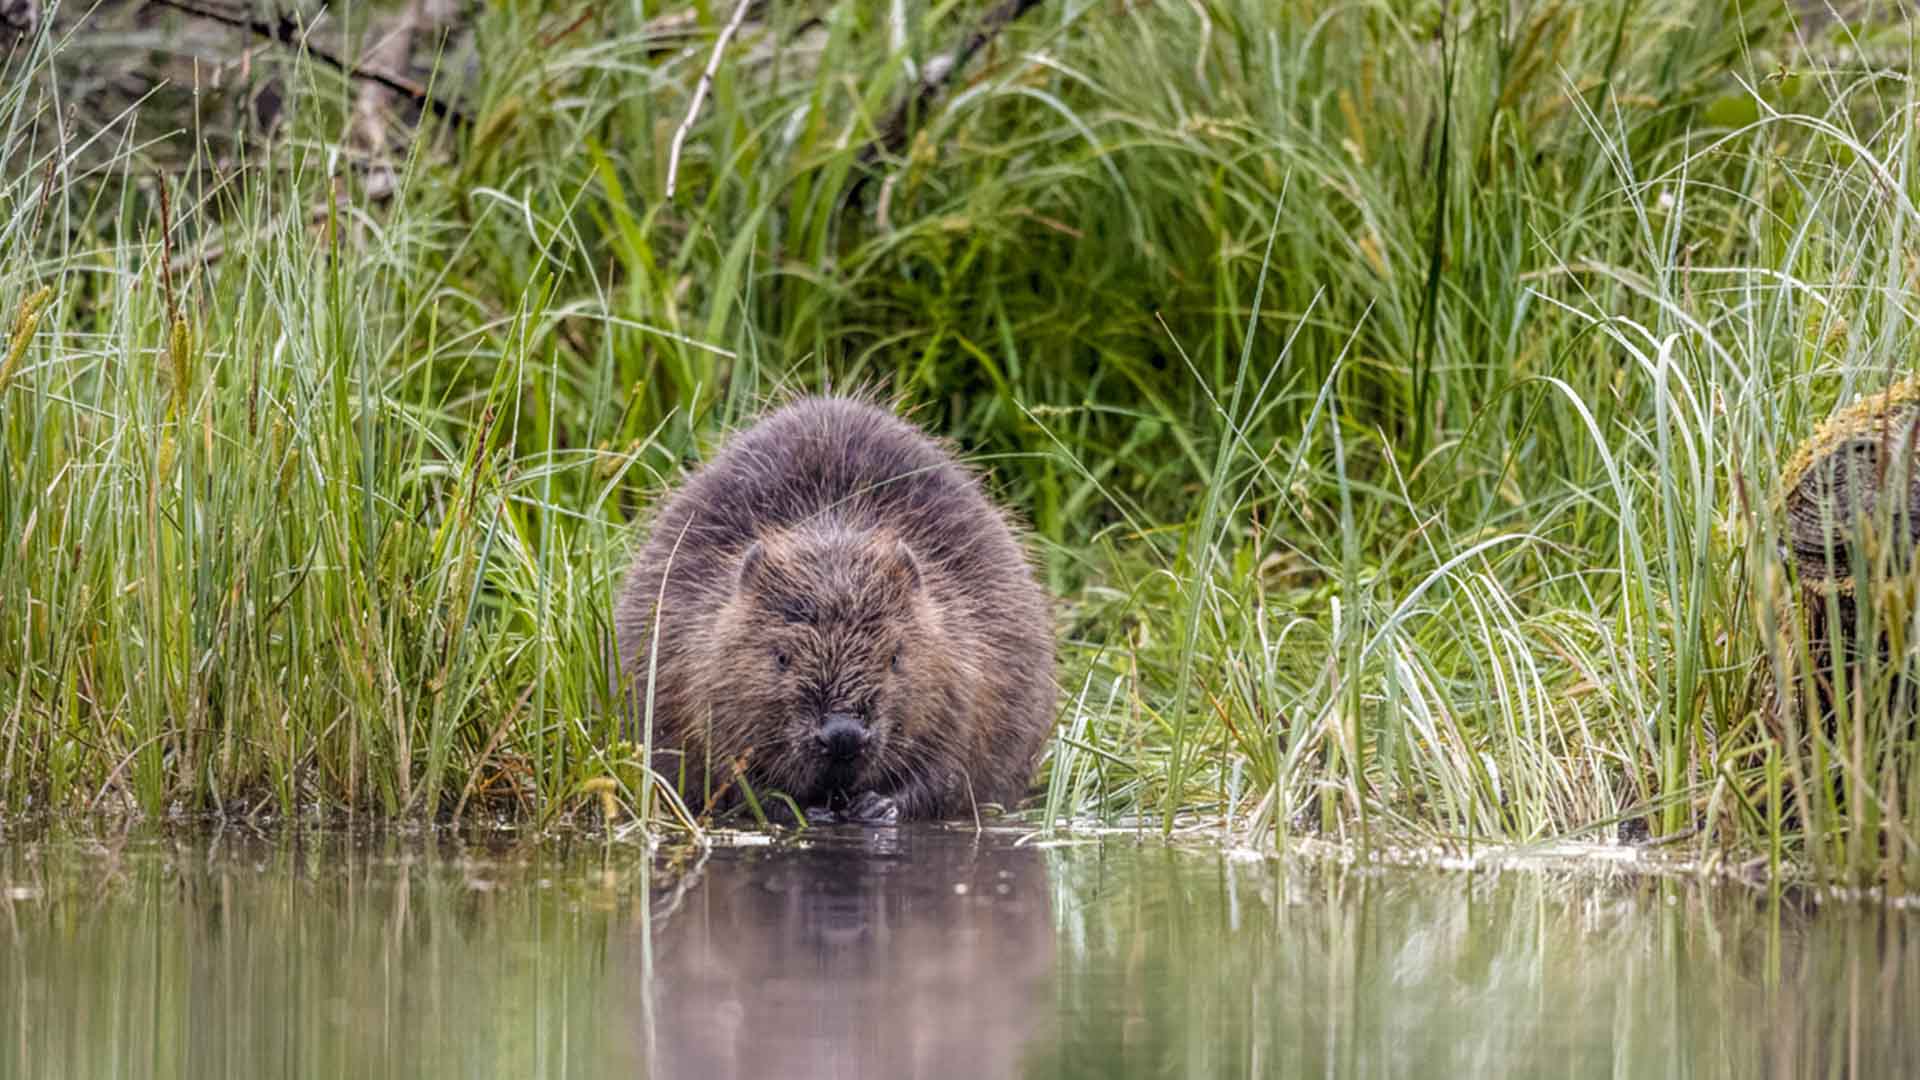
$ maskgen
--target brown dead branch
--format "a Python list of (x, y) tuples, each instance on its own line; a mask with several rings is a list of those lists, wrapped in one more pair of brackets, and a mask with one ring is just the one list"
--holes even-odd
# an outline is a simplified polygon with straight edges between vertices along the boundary
[(665, 197), (670, 200), (674, 197), (680, 158), (686, 136), (703, 104), (728, 42), (738, 30), (751, 5), (751, 0), (741, 0), (716, 41), (713, 51), (697, 85), (687, 113), (674, 134), (671, 145), (665, 188)]
[(471, 127), (473, 119), (464, 109), (434, 97), (423, 86), (403, 76), (370, 69), (343, 59), (307, 42), (298, 23), (289, 15), (281, 14), (272, 22), (187, 0), (152, 0), (157, 4), (200, 18), (244, 30), (293, 50), (302, 51), (352, 78), (374, 83), (410, 101), (422, 110), (456, 126)]
[[(881, 126), (880, 134), (861, 150), (857, 161), (863, 171), (848, 188), (841, 204), (843, 208), (856, 204), (872, 175), (872, 167), (885, 155), (896, 154), (906, 146), (912, 135), (914, 118), (923, 116), (955, 76), (1008, 26), (1041, 4), (1044, 0), (1004, 0), (985, 14), (953, 51), (935, 56), (926, 63), (916, 86), (897, 103)], [(883, 203), (890, 192), (883, 188)], [(885, 218), (884, 208), (879, 216)]]
[[(434, 37), (436, 30), (452, 20), (457, 13), (456, 0), (410, 0), (401, 15), (388, 26), (362, 60), (373, 69), (394, 72), (407, 70), (412, 62), (416, 39)], [(355, 100), (353, 128), (365, 149), (376, 153), (386, 146), (385, 104), (392, 97), (407, 98), (370, 79)]]
[(1044, 0), (1005, 0), (987, 12), (955, 50), (937, 56), (928, 62), (917, 86), (896, 105), (882, 126), (880, 135), (863, 150), (860, 160), (863, 165), (870, 165), (884, 154), (896, 153), (905, 147), (912, 133), (910, 125), (916, 116), (923, 115), (952, 79), (1009, 25), (1040, 5)]

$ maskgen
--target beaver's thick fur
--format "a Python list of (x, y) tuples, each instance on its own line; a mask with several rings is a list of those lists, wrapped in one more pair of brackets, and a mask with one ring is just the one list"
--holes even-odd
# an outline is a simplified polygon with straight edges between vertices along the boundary
[(862, 821), (968, 816), (979, 803), (1011, 804), (1024, 793), (1055, 710), (1054, 647), (1049, 601), (1007, 516), (987, 498), (978, 479), (940, 444), (881, 406), (853, 398), (806, 398), (784, 405), (736, 435), (659, 506), (616, 608), (623, 692), (636, 732), (644, 728), (650, 698), (656, 767), (676, 781), (691, 808), (736, 801), (742, 776), (766, 806), (770, 792), (784, 792), (806, 811)]

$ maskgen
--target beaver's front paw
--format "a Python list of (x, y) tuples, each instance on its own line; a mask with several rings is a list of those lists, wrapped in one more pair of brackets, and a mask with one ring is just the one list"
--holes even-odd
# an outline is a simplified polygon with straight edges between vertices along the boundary
[(872, 791), (867, 791), (858, 796), (844, 812), (844, 820), (871, 825), (892, 825), (899, 821), (899, 807), (892, 798)]

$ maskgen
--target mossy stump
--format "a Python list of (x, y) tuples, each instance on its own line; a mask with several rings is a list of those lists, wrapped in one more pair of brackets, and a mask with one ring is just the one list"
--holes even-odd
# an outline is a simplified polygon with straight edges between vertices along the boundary
[(1911, 716), (1914, 710), (1910, 626), (1915, 606), (1915, 548), (1920, 545), (1920, 468), (1916, 468), (1916, 451), (1920, 449), (1920, 375), (1911, 375), (1881, 393), (1864, 399), (1833, 415), (1796, 449), (1783, 472), (1779, 513), (1782, 547), (1797, 576), (1797, 628), (1806, 649), (1785, 650), (1796, 692), (1779, 703), (1832, 732), (1843, 703), (1877, 713)]

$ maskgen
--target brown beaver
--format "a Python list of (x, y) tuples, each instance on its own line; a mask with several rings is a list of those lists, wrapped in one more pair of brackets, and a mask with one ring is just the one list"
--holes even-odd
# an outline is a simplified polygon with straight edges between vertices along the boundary
[(987, 498), (977, 478), (938, 443), (879, 405), (855, 398), (805, 398), (779, 408), (736, 436), (657, 508), (647, 540), (630, 569), (615, 613), (623, 686), (635, 730), (643, 729), (650, 688), (656, 767), (677, 783), (692, 809), (736, 800), (736, 769), (766, 806), (768, 792), (781, 791), (810, 813), (868, 822), (967, 815), (980, 803), (1012, 804), (1027, 788), (1054, 710), (1053, 641), (1048, 596), (1035, 579), (1009, 518)]

